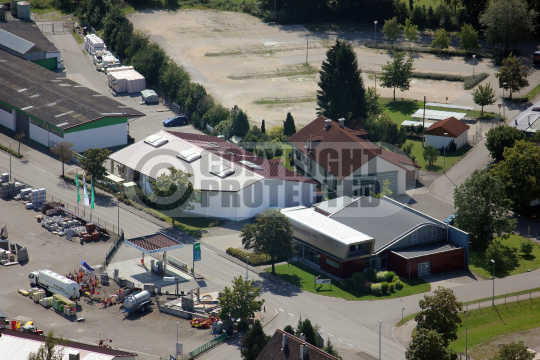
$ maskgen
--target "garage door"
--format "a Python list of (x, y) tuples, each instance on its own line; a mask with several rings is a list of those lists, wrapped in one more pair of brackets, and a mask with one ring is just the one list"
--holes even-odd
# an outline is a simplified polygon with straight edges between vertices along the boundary
[(419, 263), (418, 266), (418, 274), (419, 278), (421, 276), (430, 275), (431, 273), (431, 261), (427, 262)]

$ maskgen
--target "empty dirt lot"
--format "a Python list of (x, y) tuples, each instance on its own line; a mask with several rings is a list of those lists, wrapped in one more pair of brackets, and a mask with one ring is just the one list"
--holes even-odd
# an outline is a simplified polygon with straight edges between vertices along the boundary
[[(359, 60), (359, 64), (364, 73), (364, 80), (367, 86), (374, 86), (374, 78), (365, 72), (380, 71), (380, 65), (391, 59), (389, 54), (360, 46), (369, 34), (358, 32), (311, 33), (302, 25), (282, 26), (267, 25), (254, 17), (243, 13), (191, 10), (173, 12), (161, 11), (148, 11), (132, 15), (131, 19), (135, 27), (149, 33), (152, 39), (163, 47), (172, 58), (189, 71), (194, 81), (203, 84), (210, 93), (227, 108), (236, 104), (247, 111), (253, 123), (260, 125), (261, 120), (265, 119), (268, 125), (281, 124), (288, 111), (292, 112), (297, 124), (305, 124), (316, 118), (316, 106), (315, 97), (320, 66), (325, 57), (326, 50), (338, 37), (353, 41)], [(429, 101), (451, 102), (465, 94), (462, 83), (413, 79), (410, 90), (405, 92), (396, 91), (396, 97), (421, 100), (424, 95), (429, 95)], [(460, 58), (449, 58), (439, 59), (433, 55), (421, 54), (415, 60), (415, 68), (419, 71), (466, 75), (471, 75), (472, 67)], [(476, 72), (490, 72), (488, 64), (476, 65)], [(392, 90), (377, 87), (383, 97), (392, 97)], [(309, 67), (305, 65), (306, 59), (306, 35), (309, 35)]]

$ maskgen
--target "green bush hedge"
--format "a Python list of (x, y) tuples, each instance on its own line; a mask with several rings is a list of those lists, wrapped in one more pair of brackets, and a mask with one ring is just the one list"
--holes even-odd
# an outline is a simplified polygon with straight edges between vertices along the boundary
[(12, 149), (10, 151), (10, 148), (6, 146), (2, 145), (0, 145), (0, 149), (8, 153), (8, 154), (10, 153), (14, 156), (20, 159), (21, 158), (23, 158), (23, 155), (19, 155), (17, 152)]
[(473, 88), (488, 77), (490, 75), (486, 73), (479, 73), (481, 74), (477, 74), (473, 77), (474, 76), (468, 76), (464, 77), (464, 88), (465, 90), (469, 90)]
[(389, 290), (389, 284), (387, 282), (384, 282), (380, 283), (382, 291), (382, 294), (387, 294)]
[(394, 292), (395, 288), (395, 284), (394, 283), (390, 283), (388, 284), (389, 286), (388, 291), (390, 292)]
[(371, 292), (374, 294), (382, 294), (383, 292), (383, 288), (382, 283), (373, 283), (371, 286)]
[(360, 290), (362, 289), (366, 280), (364, 274), (359, 272), (355, 272), (352, 276), (352, 280), (354, 287), (355, 287)]
[(377, 271), (373, 268), (368, 268), (365, 272), (365, 276), (368, 281), (373, 283), (377, 282)]
[[(241, 250), (230, 247), (226, 249), (226, 253), (246, 263), (246, 258), (248, 264), (252, 266), (256, 266), (265, 265), (271, 264), (271, 260), (269, 255), (265, 254), (260, 254), (248, 253)], [(249, 259), (246, 257), (249, 256)]]
[(371, 292), (371, 286), (374, 284), (371, 282), (367, 281), (366, 283), (365, 281), (363, 288), (363, 292), (366, 294), (370, 294)]

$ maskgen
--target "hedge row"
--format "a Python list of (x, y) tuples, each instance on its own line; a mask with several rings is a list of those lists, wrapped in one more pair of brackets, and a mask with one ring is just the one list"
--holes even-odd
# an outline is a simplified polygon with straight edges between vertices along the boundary
[(367, 294), (371, 293), (376, 294), (385, 294), (403, 289), (403, 283), (393, 271), (385, 271), (377, 272), (372, 268), (368, 268), (365, 273), (358, 272), (353, 274), (352, 278), (352, 282), (355, 287)]
[(472, 89), (489, 76), (489, 74), (485, 73), (480, 73), (473, 76), (464, 76), (449, 74), (431, 73), (427, 73), (413, 72), (411, 76), (414, 78), (426, 79), (431, 80), (449, 81), (462, 82), (464, 83), (464, 89), (467, 90)]
[(12, 153), (10, 154), (20, 159), (21, 158), (23, 158), (23, 155), (20, 155), (15, 151), (6, 146), (0, 144), (0, 149), (8, 153)]
[[(226, 248), (226, 253), (242, 261), (247, 263), (252, 266), (268, 265), (272, 263), (269, 255), (265, 254), (260, 254), (248, 253), (238, 249), (232, 247)], [(249, 259), (246, 258), (249, 256)]]

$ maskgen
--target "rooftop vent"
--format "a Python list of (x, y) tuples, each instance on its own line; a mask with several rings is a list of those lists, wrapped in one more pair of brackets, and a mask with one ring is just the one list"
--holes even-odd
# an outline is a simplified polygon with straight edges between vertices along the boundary
[(177, 157), (189, 163), (191, 163), (200, 158), (201, 158), (201, 154), (192, 149), (188, 149), (188, 150), (181, 151), (178, 155), (177, 153)]
[(213, 166), (211, 169), (210, 173), (223, 179), (235, 173), (235, 170), (225, 166)]
[(232, 156), (236, 156), (239, 155), (233, 152), (228, 151), (224, 151), (224, 153)]
[(162, 146), (168, 142), (168, 140), (161, 137), (162, 136), (156, 135), (151, 135), (144, 139), (144, 142), (156, 148)]
[(344, 128), (345, 123), (345, 119), (344, 118), (340, 118), (339, 121), (339, 126), (342, 128)]
[(331, 124), (332, 119), (331, 121), (331, 119), (326, 119), (325, 122), (325, 129), (326, 129), (330, 128)]
[(259, 165), (256, 164), (250, 161), (244, 160), (238, 162), (252, 169), (253, 170), (264, 170), (264, 168)]
[(532, 111), (539, 112), (540, 112), (540, 107), (534, 107), (533, 106)]
[(216, 142), (210, 142), (209, 145), (215, 148), (220, 148), (220, 145)]

